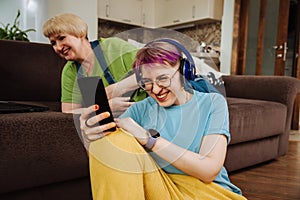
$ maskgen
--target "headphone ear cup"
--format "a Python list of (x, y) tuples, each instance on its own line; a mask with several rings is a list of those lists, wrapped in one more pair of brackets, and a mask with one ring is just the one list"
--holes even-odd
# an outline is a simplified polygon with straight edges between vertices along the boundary
[(180, 62), (180, 74), (181, 72), (182, 76), (180, 76), (180, 79), (182, 83), (185, 90), (189, 90), (190, 88), (190, 86), (188, 82), (190, 80), (189, 77), (190, 77), (189, 70), (188, 70), (190, 67), (190, 63), (187, 59), (183, 58), (182, 58)]
[(185, 60), (183, 57), (180, 61), (180, 72), (183, 76), (184, 75), (185, 61)]
[(191, 64), (187, 59), (183, 59), (182, 58), (183, 62), (182, 64), (184, 77), (188, 80), (192, 80), (193, 72), (193, 70), (191, 68)]
[(182, 58), (180, 62), (180, 73), (186, 78), (184, 79), (190, 80), (189, 77), (190, 77), (189, 70), (190, 65), (187, 59), (183, 58)]

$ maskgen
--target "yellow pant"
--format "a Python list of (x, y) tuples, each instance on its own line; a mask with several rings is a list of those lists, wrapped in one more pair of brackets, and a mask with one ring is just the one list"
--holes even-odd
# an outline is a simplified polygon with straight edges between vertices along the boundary
[(180, 200), (213, 199), (245, 199), (244, 197), (230, 191), (214, 183), (205, 184), (200, 180), (190, 176), (174, 174), (168, 174), (161, 170), (152, 158), (136, 140), (135, 138), (121, 129), (118, 129), (117, 131), (97, 141), (91, 143), (89, 151), (91, 184), (93, 197), (94, 200), (141, 200), (145, 199), (154, 200), (167, 200), (176, 199)]

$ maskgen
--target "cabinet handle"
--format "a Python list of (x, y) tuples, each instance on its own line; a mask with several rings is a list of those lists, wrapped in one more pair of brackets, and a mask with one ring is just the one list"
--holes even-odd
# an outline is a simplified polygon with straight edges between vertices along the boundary
[(121, 21), (130, 22), (132, 21), (128, 19), (124, 19)]
[(106, 5), (106, 17), (109, 17), (109, 5)]
[(178, 19), (177, 20), (173, 20), (173, 23), (177, 23), (181, 21)]
[(195, 13), (196, 9), (195, 5), (193, 5), (192, 10), (192, 18), (195, 18)]
[(146, 17), (145, 13), (143, 13), (142, 18), (142, 24), (145, 25), (146, 23)]

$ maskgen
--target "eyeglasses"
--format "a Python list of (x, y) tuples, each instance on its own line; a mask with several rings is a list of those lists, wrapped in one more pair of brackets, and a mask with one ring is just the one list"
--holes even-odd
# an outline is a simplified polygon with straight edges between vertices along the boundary
[(166, 75), (162, 75), (157, 77), (154, 81), (146, 78), (141, 79), (138, 84), (140, 88), (141, 88), (146, 91), (151, 91), (153, 87), (153, 83), (160, 87), (165, 88), (169, 87), (171, 84), (171, 80), (175, 75), (178, 71), (178, 68), (172, 76)]

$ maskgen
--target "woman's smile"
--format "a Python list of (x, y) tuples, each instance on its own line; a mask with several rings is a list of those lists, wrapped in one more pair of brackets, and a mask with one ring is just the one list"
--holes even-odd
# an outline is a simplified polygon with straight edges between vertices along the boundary
[(64, 47), (61, 52), (63, 54), (61, 55), (67, 56), (71, 48), (69, 47)]
[(169, 91), (167, 92), (161, 93), (157, 95), (155, 95), (156, 99), (160, 102), (164, 102), (168, 100), (168, 97)]

